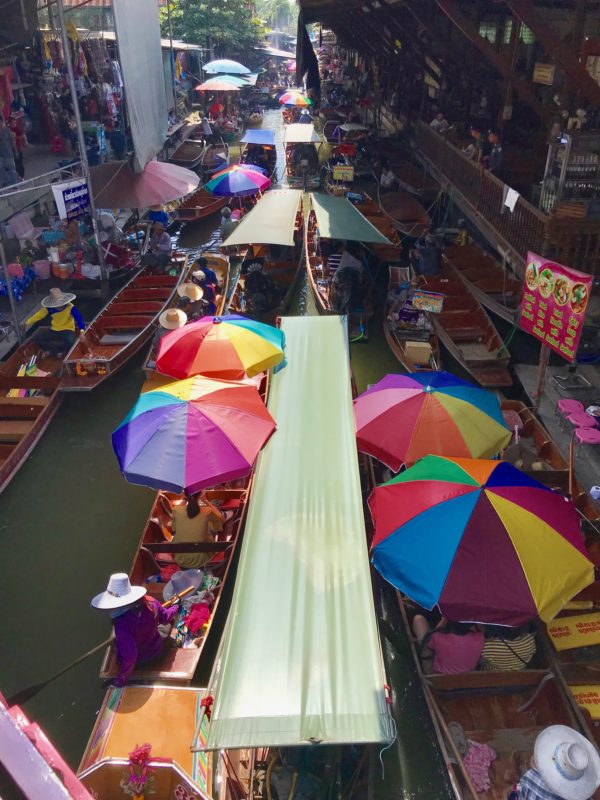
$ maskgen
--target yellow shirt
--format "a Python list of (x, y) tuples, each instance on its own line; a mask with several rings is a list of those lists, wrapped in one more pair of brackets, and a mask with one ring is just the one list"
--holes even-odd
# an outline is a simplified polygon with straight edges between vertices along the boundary
[(51, 329), (54, 331), (76, 330), (76, 324), (75, 319), (72, 314), (73, 305), (70, 303), (64, 307), (56, 310), (51, 315), (47, 308), (42, 306), (39, 311), (36, 312), (26, 320), (26, 326), (29, 327), (35, 323), (44, 319), (49, 315), (51, 322)]
[[(189, 542), (213, 542), (214, 534), (223, 530), (223, 519), (222, 515), (205, 506), (201, 506), (200, 513), (192, 519), (188, 517), (185, 503), (173, 507), (173, 528), (176, 543)], [(174, 559), (179, 566), (186, 569), (197, 569), (211, 559), (214, 554), (210, 552), (206, 553), (174, 553)]]

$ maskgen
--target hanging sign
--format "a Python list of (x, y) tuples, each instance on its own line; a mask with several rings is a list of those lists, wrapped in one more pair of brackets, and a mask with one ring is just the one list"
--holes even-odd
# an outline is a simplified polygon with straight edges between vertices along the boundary
[(570, 362), (574, 361), (584, 321), (585, 313), (591, 292), (592, 276), (572, 269), (548, 260), (530, 251), (527, 256), (527, 263), (520, 310), (520, 328), (532, 335)]
[(90, 200), (88, 182), (84, 179), (53, 185), (52, 190), (60, 219), (65, 220), (75, 219), (90, 213)]
[(594, 721), (600, 720), (600, 685), (591, 684), (589, 685), (570, 685), (569, 687), (577, 704), (588, 711)]
[(596, 645), (600, 644), (600, 615), (598, 612), (585, 615), (562, 617), (551, 621), (547, 626), (549, 636), (556, 650), (561, 651)]
[(551, 86), (554, 82), (555, 67), (553, 64), (543, 63), (535, 63), (533, 74), (533, 82)]
[(350, 165), (333, 165), (333, 180), (343, 182), (353, 182), (355, 174), (355, 170), (354, 166)]

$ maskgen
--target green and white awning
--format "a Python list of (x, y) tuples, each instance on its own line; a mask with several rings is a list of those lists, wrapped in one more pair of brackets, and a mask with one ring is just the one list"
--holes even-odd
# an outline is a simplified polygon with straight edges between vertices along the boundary
[(388, 245), (392, 244), (347, 198), (321, 193), (311, 193), (311, 204), (316, 216), (320, 238), (361, 242), (366, 244), (370, 243)]

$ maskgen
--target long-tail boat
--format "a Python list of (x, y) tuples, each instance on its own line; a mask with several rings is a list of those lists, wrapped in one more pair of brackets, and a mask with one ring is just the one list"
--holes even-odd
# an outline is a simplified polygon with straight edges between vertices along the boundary
[(414, 308), (409, 300), (410, 272), (408, 267), (389, 266), (388, 292), (384, 312), (383, 326), (385, 338), (391, 350), (403, 367), (409, 372), (441, 368), (441, 360), (439, 342), (430, 313)]
[(390, 168), (395, 175), (402, 190), (408, 191), (412, 194), (422, 197), (430, 197), (438, 192), (439, 188), (436, 182), (422, 170), (407, 161), (398, 161), (390, 160)]
[(417, 239), (431, 227), (432, 223), (430, 215), (418, 200), (408, 192), (389, 192), (381, 195), (380, 204), (385, 213), (390, 217), (395, 227), (404, 235)]
[(444, 294), (443, 310), (439, 313), (432, 315), (434, 325), (440, 340), (456, 360), (484, 387), (496, 387), (513, 385), (507, 366), (510, 358), (500, 336), (489, 317), (473, 295), (465, 291), (465, 286), (455, 270), (449, 263), (445, 262), (440, 273), (434, 276), (422, 277), (422, 288), (428, 291)]
[(319, 188), (321, 181), (321, 169), (319, 163), (319, 151), (323, 140), (320, 135), (311, 124), (294, 123), (287, 126), (284, 133), (286, 168), (286, 175), (288, 184), (291, 188), (307, 190)]
[(62, 361), (50, 356), (43, 356), (34, 340), (28, 340), (0, 365), (0, 492), (4, 489), (36, 445), (58, 409), (62, 398), (59, 389)]
[(478, 301), (489, 310), (511, 323), (516, 323), (522, 292), (522, 282), (514, 273), (505, 268), (479, 246), (474, 244), (468, 244), (463, 246), (454, 245), (447, 248), (444, 252), (444, 257), (454, 268), (469, 290)]
[(175, 219), (188, 223), (202, 220), (211, 215), (216, 213), (229, 203), (230, 198), (215, 196), (202, 188), (185, 198), (177, 207), (173, 212)]
[(61, 391), (90, 391), (116, 372), (151, 338), (157, 326), (160, 313), (175, 300), (177, 287), (187, 274), (187, 256), (176, 256), (179, 268), (177, 275), (155, 275), (152, 267), (146, 267), (133, 277), (94, 319), (85, 331), (85, 338), (74, 345), (65, 358), (63, 378), (60, 385)]
[(275, 130), (262, 129), (248, 129), (240, 141), (240, 145), (243, 145), (240, 154), (240, 164), (252, 164), (264, 168), (268, 177), (272, 178), (276, 172), (277, 162), (277, 156), (275, 136)]

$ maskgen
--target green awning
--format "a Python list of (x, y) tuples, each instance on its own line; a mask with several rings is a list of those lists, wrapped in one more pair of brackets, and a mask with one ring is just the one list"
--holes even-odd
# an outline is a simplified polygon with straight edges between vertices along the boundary
[(284, 318), (281, 327), (285, 334), (287, 366), (272, 377), (268, 406), (278, 425), (277, 431), (259, 457), (251, 496), (233, 598), (208, 689), (214, 700), (206, 748), (211, 750), (311, 744), (377, 743), (391, 740), (391, 722), (384, 692), (385, 677), (373, 599), (357, 457), (350, 379), (346, 320), (338, 316)]
[(317, 193), (319, 194), (311, 194), (312, 207), (316, 215), (320, 238), (389, 245), (393, 244), (371, 224), (350, 201), (343, 197), (339, 197), (327, 194)]
[(284, 134), (284, 141), (286, 145), (291, 144), (309, 143), (322, 144), (321, 137), (312, 124), (293, 123), (286, 126)]
[(294, 229), (298, 210), (302, 195), (302, 190), (269, 190), (252, 210), (244, 216), (238, 226), (222, 245), (225, 246), (234, 246), (246, 244), (274, 244), (286, 246), (294, 246)]

